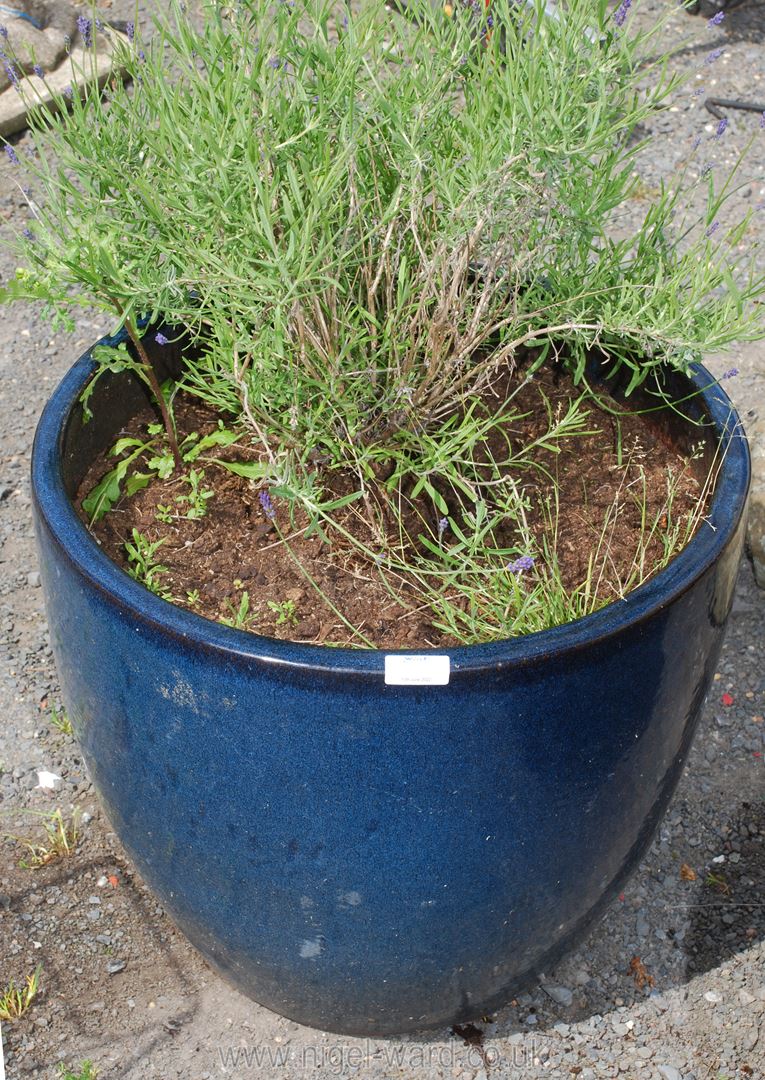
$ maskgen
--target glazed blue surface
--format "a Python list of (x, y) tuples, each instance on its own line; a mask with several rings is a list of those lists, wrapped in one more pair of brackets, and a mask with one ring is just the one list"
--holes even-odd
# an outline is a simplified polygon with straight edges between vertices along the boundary
[[(65, 700), (94, 783), (129, 856), (177, 923), (212, 964), (246, 993), (273, 1010), (314, 1026), (347, 1033), (397, 1033), (472, 1019), (506, 1001), (574, 945), (639, 862), (679, 778), (720, 647), (742, 546), (750, 460), (729, 401), (716, 384), (700, 397), (728, 446), (707, 524), (669, 567), (627, 599), (573, 624), (508, 642), (451, 649), (451, 682), (442, 688), (385, 686), (383, 652), (301, 646), (239, 632), (171, 606), (144, 589), (108, 560), (75, 514), (69, 498), (94, 448), (108, 445), (139, 399), (117, 376), (94, 393), (95, 421), (82, 428), (77, 400), (93, 368), (87, 353), (64, 379), (40, 420), (33, 457), (35, 516), (51, 636)], [(700, 368), (697, 386), (713, 382)]]

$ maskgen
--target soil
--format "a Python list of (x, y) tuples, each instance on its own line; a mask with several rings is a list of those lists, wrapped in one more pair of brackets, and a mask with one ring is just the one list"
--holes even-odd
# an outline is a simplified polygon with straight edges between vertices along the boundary
[[(406, 578), (385, 567), (386, 549), (393, 550), (398, 530), (381, 483), (369, 493), (387, 536), (382, 537), (356, 502), (335, 512), (335, 520), (361, 544), (379, 553), (375, 560), (326, 528), (324, 539), (309, 530), (309, 518), (259, 483), (236, 475), (203, 455), (192, 465), (123, 498), (91, 528), (98, 541), (116, 563), (131, 569), (126, 546), (136, 529), (155, 549), (155, 592), (206, 617), (269, 636), (319, 644), (359, 644), (332, 608), (337, 609), (370, 643), (386, 649), (454, 646), (461, 642), (434, 626), (434, 614)], [(561, 581), (572, 591), (592, 577), (598, 607), (618, 597), (664, 564), (665, 537), (671, 526), (697, 519), (705, 476), (703, 463), (680, 450), (644, 415), (629, 413), (605, 392), (587, 405), (585, 433), (570, 436), (535, 453), (536, 468), (519, 470), (518, 479), (528, 498), (526, 518), (535, 541), (535, 565), (516, 576), (523, 592), (550, 572), (544, 553), (555, 548)], [(549, 431), (551, 415), (560, 416), (582, 395), (562, 369), (543, 369), (527, 379), (519, 372), (499, 386), (481, 402), (487, 412), (514, 391), (510, 419), (474, 455), (484, 461), (488, 450), (497, 462), (507, 456), (504, 438), (515, 448), (530, 445)], [(392, 496), (403, 505), (408, 555), (429, 558), (421, 533), (447, 547), (454, 538), (448, 527), (439, 542), (439, 510), (424, 492), (413, 499), (414, 477)], [(219, 416), (195, 399), (178, 395), (175, 411), (180, 441), (193, 433), (203, 436), (216, 429)], [(328, 500), (351, 495), (359, 486), (353, 473), (335, 470), (320, 477)], [(116, 463), (108, 454), (92, 465), (80, 488), (78, 502), (83, 520), (90, 521), (80, 502)], [(208, 457), (257, 462), (261, 452), (245, 437), (228, 449), (214, 448)], [(203, 473), (198, 486), (208, 494), (200, 517), (188, 517), (189, 467)], [(515, 521), (494, 533), (499, 547), (527, 554)], [(466, 531), (465, 507), (436, 479), (449, 508), (449, 519)], [(147, 411), (120, 434), (145, 439), (158, 418)], [(660, 524), (645, 545), (645, 522)], [(498, 624), (496, 638), (511, 636), (506, 626)], [(134, 471), (146, 471), (145, 458), (137, 460)], [(550, 516), (557, 492), (558, 512)], [(675, 495), (668, 504), (668, 484)]]

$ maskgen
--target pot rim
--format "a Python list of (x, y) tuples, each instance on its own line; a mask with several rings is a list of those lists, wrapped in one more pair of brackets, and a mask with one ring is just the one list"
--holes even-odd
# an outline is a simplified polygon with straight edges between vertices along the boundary
[(702, 364), (693, 364), (689, 376), (721, 438), (724, 453), (709, 512), (691, 542), (661, 571), (623, 598), (571, 622), (519, 637), (487, 643), (453, 647), (398, 650), (349, 648), (295, 643), (229, 627), (165, 601), (134, 580), (105, 554), (78, 516), (65, 489), (62, 467), (63, 442), (67, 421), (95, 367), (91, 354), (96, 344), (112, 344), (122, 337), (105, 336), (88, 349), (65, 375), (45, 406), (37, 426), (32, 452), (32, 496), (39, 515), (75, 569), (113, 603), (133, 617), (199, 648), (222, 652), (246, 662), (264, 663), (282, 668), (307, 669), (333, 675), (381, 678), (386, 654), (409, 655), (449, 655), (452, 673), (523, 665), (576, 652), (586, 644), (601, 643), (669, 606), (695, 583), (720, 556), (735, 531), (746, 504), (751, 472), (749, 448), (740, 419), (723, 387)]

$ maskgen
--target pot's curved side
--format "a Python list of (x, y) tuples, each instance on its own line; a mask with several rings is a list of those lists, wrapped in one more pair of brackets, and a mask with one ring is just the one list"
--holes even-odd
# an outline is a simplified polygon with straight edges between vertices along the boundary
[[(309, 662), (316, 650), (277, 650), (259, 638), (191, 632), (204, 620), (176, 621), (172, 608), (151, 597), (151, 618), (131, 602), (141, 591), (114, 566), (115, 588), (94, 580), (78, 554), (84, 535), (62, 534), (43, 486), (36, 484), (37, 529), (52, 642), (67, 707), (74, 720), (88, 769), (125, 848), (171, 915), (208, 959), (256, 1001), (307, 1024), (352, 1034), (387, 1034), (458, 1022), (497, 1006), (574, 944), (643, 855), (678, 779), (716, 661), (743, 542), (743, 507), (749, 472), (739, 453), (732, 483), (740, 505), (714, 556), (661, 603), (633, 617), (628, 602), (572, 648), (560, 634), (534, 635), (536, 642), (504, 643), (489, 663), (472, 664), (470, 649), (453, 650), (453, 677), (447, 687), (388, 687), (365, 653), (337, 664)], [(36, 464), (55, 485), (55, 451), (42, 425)]]

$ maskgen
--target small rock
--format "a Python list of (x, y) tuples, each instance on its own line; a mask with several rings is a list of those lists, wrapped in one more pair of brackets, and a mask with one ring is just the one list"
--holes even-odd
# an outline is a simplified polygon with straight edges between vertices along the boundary
[(108, 974), (113, 975), (118, 973), (124, 970), (126, 966), (126, 961), (122, 960), (115, 960), (108, 963), (106, 969)]
[(683, 1080), (682, 1075), (678, 1069), (671, 1065), (664, 1064), (658, 1066), (658, 1069), (664, 1079), (665, 1080)]
[(525, 1019), (525, 1023), (530, 1026), (535, 1026), (538, 1022), (538, 1016), (534, 1013), (530, 1013)]
[(573, 1001), (573, 992), (567, 987), (545, 984), (542, 988), (547, 995), (560, 1005), (567, 1007), (571, 1005)]
[(751, 1051), (756, 1045), (759, 1039), (759, 1032), (757, 1027), (753, 1027), (746, 1031), (743, 1037), (742, 1046), (745, 1051)]
[(715, 1004), (721, 1002), (721, 997), (717, 992), (713, 991), (707, 991), (704, 995), (704, 999), (709, 1002)]
[(27, 574), (27, 583), (29, 587), (36, 588), (40, 587), (41, 581), (41, 577), (39, 571), (34, 571)]

